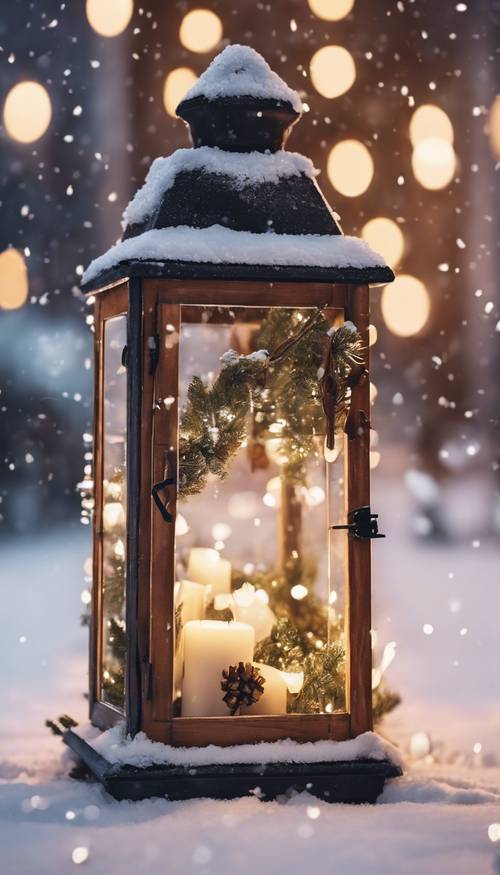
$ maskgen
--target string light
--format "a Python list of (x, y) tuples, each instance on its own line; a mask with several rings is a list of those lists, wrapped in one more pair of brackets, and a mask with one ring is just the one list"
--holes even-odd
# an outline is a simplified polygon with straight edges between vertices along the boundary
[(488, 130), (491, 149), (494, 155), (500, 158), (500, 95), (497, 95), (492, 103), (489, 114), (488, 126)]
[(416, 146), (420, 141), (430, 137), (441, 139), (452, 144), (454, 139), (454, 131), (452, 123), (446, 112), (439, 107), (433, 104), (424, 104), (415, 110), (410, 121), (409, 130), (410, 139), (413, 146)]
[(28, 280), (28, 275), (24, 258), (22, 254), (17, 250), (13, 248), (9, 248), (0, 254), (0, 308), (9, 310), (16, 309), (22, 306), (27, 300), (29, 287)]
[(197, 80), (197, 77), (193, 70), (187, 67), (180, 67), (171, 71), (166, 77), (163, 90), (163, 101), (164, 107), (167, 113), (175, 118), (176, 115), (176, 109), (186, 93), (194, 84)]
[(223, 34), (223, 28), (221, 20), (212, 10), (198, 8), (191, 11), (184, 16), (179, 31), (179, 38), (182, 45), (189, 50), (198, 53), (204, 53), (210, 51), (215, 48), (222, 38)]
[(381, 302), (382, 315), (387, 326), (392, 333), (402, 337), (408, 337), (416, 334), (421, 331), (427, 322), (430, 311), (430, 300), (428, 292), (424, 284), (416, 277), (406, 274), (400, 274), (391, 285), (387, 285), (383, 290)]
[(446, 187), (452, 181), (456, 167), (456, 157), (452, 145), (445, 140), (435, 137), (428, 137), (418, 142), (414, 149), (412, 156), (412, 168), (416, 179), (423, 187), (429, 190), (438, 190)]
[(308, 4), (311, 10), (317, 17), (330, 21), (337, 21), (347, 16), (351, 11), (354, 5), (355, 0), (308, 0)]
[(310, 75), (314, 86), (321, 95), (328, 98), (335, 98), (343, 94), (351, 88), (356, 78), (356, 67), (352, 56), (348, 50), (341, 46), (325, 46), (316, 51), (310, 62)]
[(117, 36), (125, 30), (129, 23), (133, 13), (133, 0), (86, 0), (86, 13), (89, 24), (98, 34), (107, 38), (111, 38)]
[(364, 226), (361, 233), (363, 238), (369, 245), (373, 249), (384, 257), (388, 264), (394, 267), (399, 263), (402, 257), (404, 249), (404, 237), (398, 225), (391, 219), (384, 217), (377, 217), (367, 222)]
[(350, 139), (337, 143), (332, 149), (329, 155), (327, 165), (327, 171), (330, 181), (335, 189), (346, 197), (355, 197), (366, 191), (372, 181), (374, 170), (373, 160), (370, 153), (364, 144), (359, 141)]
[(7, 132), (11, 138), (23, 143), (31, 143), (39, 139), (46, 131), (50, 123), (52, 115), (52, 110), (50, 98), (45, 88), (36, 81), (24, 81), (16, 84), (8, 93), (4, 104), (3, 115), (4, 124)]

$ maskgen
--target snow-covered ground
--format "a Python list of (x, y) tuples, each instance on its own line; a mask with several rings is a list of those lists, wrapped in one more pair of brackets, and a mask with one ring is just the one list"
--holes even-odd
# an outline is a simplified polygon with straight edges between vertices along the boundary
[[(64, 712), (85, 720), (86, 630), (79, 626), (84, 561), (89, 551), (88, 531), (69, 527), (45, 537), (25, 538), (2, 546), (2, 613), (0, 693), (2, 701), (0, 767), (0, 870), (3, 875), (67, 875), (80, 862), (89, 873), (218, 873), (302, 873), (310, 868), (349, 875), (406, 873), (410, 875), (478, 875), (500, 872), (500, 844), (491, 825), (500, 822), (500, 787), (497, 625), (500, 612), (494, 547), (487, 544), (439, 547), (416, 545), (407, 535), (408, 508), (400, 488), (382, 481), (376, 484), (374, 505), (391, 540), (374, 544), (374, 621), (380, 649), (395, 640), (397, 656), (387, 672), (388, 681), (403, 695), (403, 704), (386, 722), (382, 731), (406, 753), (413, 733), (427, 732), (432, 751), (426, 760), (413, 761), (404, 778), (389, 785), (377, 806), (332, 806), (302, 794), (284, 802), (261, 803), (255, 797), (228, 802), (201, 800), (179, 803), (157, 800), (134, 803), (112, 801), (98, 786), (68, 780), (60, 741), (49, 734), (43, 721)], [(432, 634), (423, 633), (424, 623), (433, 626)]]

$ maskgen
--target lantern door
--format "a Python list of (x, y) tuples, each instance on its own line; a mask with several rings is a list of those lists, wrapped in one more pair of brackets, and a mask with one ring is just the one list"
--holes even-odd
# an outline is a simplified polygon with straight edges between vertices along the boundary
[[(226, 744), (283, 738), (306, 740), (347, 737), (371, 727), (370, 695), (371, 687), (369, 541), (348, 536), (344, 529), (351, 511), (369, 504), (369, 382), (365, 375), (352, 389), (349, 430), (329, 437), (320, 391), (321, 370), (332, 334), (351, 318), (366, 339), (368, 326), (367, 289), (320, 286), (150, 281), (144, 283), (143, 378), (142, 440), (151, 438), (150, 479), (154, 501), (149, 503), (151, 541), (138, 552), (142, 595), (139, 606), (139, 637), (149, 619), (147, 654), (144, 660), (142, 726), (152, 738), (177, 744)], [(143, 441), (142, 468), (146, 475), (148, 463)], [(367, 364), (367, 343), (362, 344), (363, 365)], [(141, 515), (146, 493), (141, 487)], [(150, 584), (146, 598), (146, 565)]]
[(125, 715), (127, 645), (126, 641), (128, 476), (127, 447), (128, 398), (126, 358), (128, 326), (128, 295), (126, 285), (122, 286), (96, 297), (94, 322), (95, 327), (94, 456), (94, 532), (93, 587), (90, 650), (90, 712), (92, 720), (100, 726), (109, 726)]

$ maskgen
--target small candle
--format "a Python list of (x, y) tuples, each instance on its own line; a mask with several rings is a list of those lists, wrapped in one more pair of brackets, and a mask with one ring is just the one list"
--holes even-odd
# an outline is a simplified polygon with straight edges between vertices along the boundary
[(248, 583), (244, 583), (240, 589), (236, 590), (233, 594), (232, 603), (230, 607), (236, 621), (248, 623), (254, 628), (256, 641), (258, 642), (270, 635), (272, 629), (276, 622), (276, 617), (272, 610), (269, 608), (267, 595), (264, 591), (260, 590), (256, 592), (254, 586)]
[(210, 548), (195, 547), (191, 549), (189, 556), (187, 572), (187, 577), (192, 581), (211, 586), (213, 595), (220, 593), (226, 593), (231, 591), (231, 563), (227, 560), (221, 558), (217, 550)]
[(254, 630), (250, 625), (237, 622), (226, 622), (214, 620), (194, 620), (187, 623), (184, 629), (184, 676), (182, 690), (182, 716), (200, 717), (217, 716), (229, 716), (229, 709), (223, 701), (223, 693), (221, 689), (222, 671), (239, 662), (252, 662), (255, 642)]
[(261, 715), (274, 715), (287, 713), (287, 682), (282, 672), (274, 667), (265, 664), (253, 663), (265, 679), (264, 687), (264, 691), (259, 701), (249, 706), (243, 706), (241, 709), (241, 714), (246, 716)]
[(188, 622), (192, 620), (199, 620), (203, 619), (205, 612), (206, 589), (205, 585), (189, 580), (182, 580), (177, 586), (175, 602), (176, 608), (180, 608), (181, 616), (181, 621), (183, 626)]

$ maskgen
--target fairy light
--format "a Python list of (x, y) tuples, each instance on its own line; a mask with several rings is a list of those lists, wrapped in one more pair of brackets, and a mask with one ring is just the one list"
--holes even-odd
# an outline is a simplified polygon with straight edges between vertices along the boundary
[(51, 101), (47, 91), (39, 82), (26, 80), (18, 83), (8, 92), (4, 105), (3, 114), (4, 124), (7, 132), (11, 138), (22, 143), (31, 143), (39, 139), (46, 131), (50, 123), (52, 115)]
[(174, 117), (176, 116), (176, 109), (188, 90), (194, 85), (198, 78), (193, 70), (187, 67), (180, 67), (171, 71), (166, 77), (163, 89), (163, 104), (165, 109), (168, 114)]
[(353, 8), (355, 0), (308, 0), (308, 4), (312, 12), (318, 17), (324, 20), (331, 21), (337, 21), (342, 19), (348, 15)]
[(336, 98), (348, 91), (354, 83), (356, 78), (356, 69), (354, 59), (348, 50), (338, 45), (328, 45), (321, 48), (312, 56), (310, 63), (310, 72), (311, 80), (318, 93), (327, 98)]
[(291, 597), (296, 600), (299, 601), (303, 599), (307, 596), (309, 591), (307, 587), (301, 584), (296, 584), (291, 588), (290, 593)]
[(20, 308), (27, 300), (29, 288), (28, 278), (28, 274), (24, 257), (19, 251), (13, 248), (9, 248), (0, 254), (0, 309), (12, 310)]
[(357, 197), (366, 191), (372, 180), (374, 172), (373, 160), (369, 151), (365, 145), (357, 140), (349, 139), (337, 143), (330, 152), (327, 164), (327, 173), (333, 187), (341, 194), (347, 197)]
[(125, 30), (129, 23), (133, 13), (133, 0), (86, 0), (86, 15), (90, 25), (96, 33), (107, 38), (111, 38), (117, 36)]
[(430, 309), (430, 297), (424, 284), (417, 278), (408, 274), (400, 274), (392, 284), (386, 286), (383, 291), (381, 302), (382, 315), (387, 326), (392, 333), (402, 337), (408, 337), (416, 334), (423, 329), (428, 320)]
[(191, 11), (184, 16), (179, 31), (179, 39), (184, 48), (197, 53), (204, 53), (210, 51), (215, 48), (222, 38), (223, 34), (223, 28), (221, 20), (214, 12), (208, 9), (197, 8)]
[(409, 134), (411, 142), (414, 147), (421, 141), (430, 137), (437, 138), (446, 141), (451, 144), (454, 139), (454, 131), (452, 123), (446, 112), (439, 107), (433, 104), (424, 104), (417, 108), (411, 117), (409, 128)]
[(385, 259), (387, 263), (393, 267), (397, 266), (402, 257), (404, 249), (404, 236), (396, 222), (386, 217), (380, 216), (372, 219), (367, 222), (362, 229), (361, 236), (369, 245), (373, 250), (381, 254)]
[(429, 137), (419, 141), (415, 147), (412, 156), (412, 167), (416, 180), (425, 188), (429, 190), (438, 190), (447, 187), (453, 178), (456, 167), (456, 157), (453, 147), (448, 141), (435, 137)]

